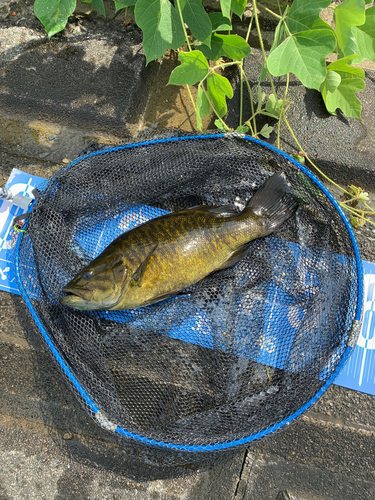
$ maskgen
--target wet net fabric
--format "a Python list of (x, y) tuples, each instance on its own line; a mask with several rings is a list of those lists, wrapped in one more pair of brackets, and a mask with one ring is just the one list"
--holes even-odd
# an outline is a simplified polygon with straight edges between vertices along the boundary
[[(266, 435), (298, 416), (329, 383), (340, 367), (353, 340), (353, 326), (357, 318), (361, 275), (353, 239), (342, 216), (314, 179), (289, 158), (261, 144), (236, 135), (157, 139), (94, 153), (79, 159), (63, 169), (45, 185), (33, 206), (26, 232), (19, 239), (15, 262), (20, 288), (37, 324), (74, 391), (99, 424), (116, 432), (129, 446), (140, 443), (189, 452), (229, 449)], [(282, 169), (300, 202), (297, 212), (272, 235), (253, 241), (248, 255), (233, 268), (213, 273), (192, 287), (161, 303), (135, 310), (82, 312), (64, 307), (59, 302), (63, 286), (120, 234), (154, 217), (196, 205), (233, 205), (239, 212), (268, 177)]]

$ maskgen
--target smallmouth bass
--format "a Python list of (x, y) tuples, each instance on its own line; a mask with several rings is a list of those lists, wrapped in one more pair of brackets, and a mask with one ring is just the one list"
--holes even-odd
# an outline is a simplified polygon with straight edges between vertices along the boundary
[(182, 210), (153, 219), (124, 233), (117, 238), (97, 257), (62, 289), (66, 294), (61, 299), (62, 305), (81, 310), (111, 310), (132, 309), (153, 304), (175, 295), (182, 290), (196, 283), (213, 272), (234, 266), (247, 254), (251, 240), (269, 235), (274, 231), (294, 213), (297, 207), (297, 201), (290, 189), (283, 173), (279, 172), (268, 179), (252, 197), (242, 212), (238, 213), (228, 206), (200, 206)]

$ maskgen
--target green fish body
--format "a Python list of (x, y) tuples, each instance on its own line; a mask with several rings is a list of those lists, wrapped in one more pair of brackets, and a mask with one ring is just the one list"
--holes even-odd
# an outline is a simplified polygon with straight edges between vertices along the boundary
[(196, 283), (214, 271), (233, 266), (242, 259), (247, 252), (251, 240), (268, 235), (293, 214), (296, 208), (296, 199), (291, 194), (284, 175), (280, 172), (272, 176), (255, 194), (242, 212), (237, 213), (230, 207), (201, 206), (182, 210), (156, 218), (121, 235), (114, 241), (70, 282), (62, 290), (68, 294), (61, 298), (62, 305), (82, 310), (111, 310), (132, 309), (152, 304), (163, 300)]

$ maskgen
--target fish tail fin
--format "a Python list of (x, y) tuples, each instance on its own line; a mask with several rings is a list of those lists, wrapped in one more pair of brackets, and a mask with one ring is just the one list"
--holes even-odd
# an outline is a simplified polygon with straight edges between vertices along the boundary
[(274, 231), (291, 216), (293, 215), (297, 208), (298, 204), (296, 197), (291, 190), (288, 184), (284, 173), (281, 171), (269, 177), (249, 201), (245, 210), (251, 209), (252, 213), (265, 219), (266, 221), (264, 237)]

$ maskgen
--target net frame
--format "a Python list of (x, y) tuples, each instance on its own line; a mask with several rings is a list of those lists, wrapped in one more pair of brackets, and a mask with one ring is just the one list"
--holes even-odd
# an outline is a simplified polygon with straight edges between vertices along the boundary
[[(193, 445), (162, 441), (129, 431), (111, 422), (99, 408), (89, 393), (78, 379), (67, 362), (56, 347), (43, 323), (39, 317), (30, 299), (29, 294), (22, 280), (20, 266), (20, 251), (24, 235), (19, 235), (17, 242), (14, 257), (15, 275), (20, 292), (52, 356), (66, 377), (78, 398), (100, 426), (114, 433), (125, 441), (133, 440), (140, 445), (168, 450), (178, 453), (184, 452), (190, 455), (196, 453), (227, 451), (239, 447), (245, 446), (252, 442), (265, 437), (279, 430), (294, 421), (313, 405), (324, 393), (336, 378), (353, 350), (359, 331), (361, 318), (363, 286), (363, 277), (361, 260), (353, 231), (340, 207), (332, 195), (319, 180), (307, 169), (287, 154), (264, 142), (242, 134), (232, 133), (233, 134), (207, 133), (209, 134), (189, 135), (156, 138), (98, 151), (84, 156), (74, 161), (63, 170), (67, 170), (86, 158), (103, 155), (127, 149), (166, 143), (175, 143), (179, 141), (188, 141), (227, 138), (241, 139), (249, 144), (257, 144), (278, 154), (296, 167), (313, 182), (329, 200), (342, 219), (352, 246), (358, 280), (356, 284), (357, 301), (351, 327), (347, 333), (348, 339), (346, 349), (335, 369), (316, 393), (303, 405), (296, 411), (279, 421), (256, 433), (236, 439), (222, 442)], [(173, 464), (179, 461), (175, 458)], [(53, 183), (53, 178), (48, 184)]]

